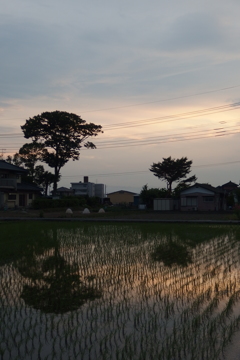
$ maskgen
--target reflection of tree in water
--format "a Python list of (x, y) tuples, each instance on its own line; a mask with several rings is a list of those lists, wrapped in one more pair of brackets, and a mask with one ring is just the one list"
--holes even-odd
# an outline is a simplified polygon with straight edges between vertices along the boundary
[(200, 244), (205, 243), (217, 237), (224, 236), (230, 236), (229, 230), (223, 227), (215, 227), (211, 226), (207, 227), (201, 227), (198, 225), (190, 225), (186, 226), (175, 226), (169, 233), (169, 229), (166, 228), (165, 231), (162, 231), (162, 239), (166, 239), (159, 244), (151, 254), (151, 259), (155, 261), (162, 262), (166, 266), (170, 267), (175, 264), (180, 266), (185, 267), (192, 263), (192, 258), (190, 249), (196, 248)]
[(173, 237), (171, 232), (167, 237), (167, 241), (157, 246), (153, 252), (151, 254), (151, 258), (155, 261), (163, 262), (164, 265), (170, 267), (175, 264), (184, 267), (188, 266), (192, 261), (191, 255), (190, 252), (186, 246), (180, 243), (178, 238), (173, 240)]
[(172, 265), (176, 264), (184, 267), (191, 263), (192, 263), (192, 261), (190, 253), (188, 249), (184, 246), (175, 242), (170, 242), (168, 243), (159, 245), (151, 255), (152, 259), (155, 261), (163, 262), (165, 266), (171, 267)]
[(38, 257), (34, 253), (30, 258), (29, 254), (23, 258), (18, 263), (18, 269), (22, 276), (31, 280), (31, 284), (24, 284), (21, 296), (24, 299), (25, 303), (33, 307), (33, 308), (41, 310), (47, 313), (64, 313), (64, 312), (76, 310), (88, 300), (92, 300), (101, 297), (101, 291), (98, 290), (80, 280), (78, 265), (76, 263), (68, 264), (60, 253), (58, 244), (56, 240), (54, 251), (52, 255), (47, 257)]
[[(3, 360), (14, 359), (45, 359), (50, 358), (69, 359), (69, 353), (75, 359), (105, 358), (138, 359), (153, 358), (151, 359), (218, 360), (229, 359), (228, 345), (237, 339), (232, 337), (240, 327), (240, 237), (238, 227), (225, 227), (225, 229), (205, 226), (169, 226), (165, 228), (155, 226), (155, 231), (148, 225), (151, 232), (148, 235), (146, 226), (144, 234), (134, 225), (90, 225), (87, 230), (80, 225), (78, 231), (73, 230), (73, 224), (69, 224), (70, 230), (62, 228), (57, 230), (59, 242), (55, 241), (51, 223), (50, 237), (44, 237), (33, 244), (32, 238), (28, 243), (28, 247), (23, 248), (17, 264), (25, 278), (18, 276), (18, 271), (13, 271), (7, 267), (3, 269), (6, 277), (0, 275), (0, 291), (7, 296), (0, 297), (0, 331), (3, 341), (0, 345)], [(103, 297), (98, 301), (91, 301), (69, 315), (59, 316), (35, 310), (33, 306), (28, 309), (29, 299), (39, 296), (39, 292), (28, 292), (26, 303), (19, 301), (19, 289), (25, 284), (40, 288), (47, 287), (43, 300), (49, 299), (48, 288), (52, 290), (65, 287), (51, 285), (51, 277), (57, 285), (57, 272), (60, 285), (64, 284), (64, 277), (73, 284), (77, 273), (77, 284), (81, 280), (102, 290)], [(169, 245), (172, 254), (171, 242), (178, 245), (176, 252), (177, 262), (172, 261), (172, 266), (160, 266), (156, 261), (149, 261), (149, 254), (153, 253), (161, 244), (165, 246), (162, 251)], [(191, 255), (191, 263), (187, 266), (179, 266), (179, 253), (185, 248)], [(97, 277), (92, 280), (97, 268)], [(11, 304), (15, 296), (16, 302)], [(194, 235), (197, 241), (194, 245)], [(9, 302), (9, 308), (4, 305)]]

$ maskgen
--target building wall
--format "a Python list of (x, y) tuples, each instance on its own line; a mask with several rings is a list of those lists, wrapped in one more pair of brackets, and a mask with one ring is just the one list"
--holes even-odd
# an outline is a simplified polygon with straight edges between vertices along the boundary
[(222, 206), (219, 195), (208, 191), (205, 193), (201, 191), (202, 192), (195, 192), (197, 191), (186, 194), (185, 193), (181, 195), (181, 210), (184, 211), (190, 211), (194, 210), (205, 211), (215, 211), (221, 210)]
[(128, 203), (126, 204), (135, 202), (134, 201), (134, 193), (132, 193), (125, 191), (120, 191), (116, 192), (108, 194), (109, 199), (110, 197), (110, 202), (113, 204)]
[(83, 196), (87, 195), (90, 197), (94, 197), (95, 195), (95, 184), (93, 183), (88, 182), (86, 183), (79, 182), (77, 183), (71, 183), (71, 190), (75, 191), (74, 192), (74, 195), (79, 195)]
[(153, 206), (154, 210), (159, 211), (168, 211), (173, 210), (173, 199), (161, 198), (161, 199), (156, 198), (155, 200), (154, 198)]
[(79, 195), (83, 196), (87, 195), (90, 197), (98, 197), (102, 199), (104, 199), (105, 195), (105, 185), (103, 184), (98, 184), (92, 183), (88, 181), (88, 176), (84, 176), (84, 180), (83, 182), (71, 183), (71, 190), (73, 191), (73, 195)]
[(38, 195), (37, 193), (34, 193), (34, 190), (23, 190), (19, 189), (17, 184), (21, 184), (21, 174), (19, 174), (19, 170), (14, 171), (10, 171), (5, 169), (1, 169), (0, 172), (0, 207), (12, 208), (19, 207), (27, 207), (31, 206), (32, 202)]
[(1, 209), (4, 205), (5, 198), (4, 197), (4, 192), (0, 192), (0, 207)]
[(16, 193), (10, 192), (12, 193), (0, 193), (4, 195), (2, 196), (3, 202), (3, 204), (0, 204), (1, 206), (9, 208), (22, 207), (30, 207), (34, 199), (36, 199), (37, 195), (33, 193), (22, 192)]
[(100, 198), (103, 199), (104, 199), (105, 195), (105, 193), (104, 188), (105, 188), (104, 184), (95, 184), (95, 196)]

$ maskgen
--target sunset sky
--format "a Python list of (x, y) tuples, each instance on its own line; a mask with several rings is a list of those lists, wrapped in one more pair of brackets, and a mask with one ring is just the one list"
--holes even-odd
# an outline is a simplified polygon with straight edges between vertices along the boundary
[(71, 182), (83, 181), (83, 175), (88, 175), (90, 181), (105, 184), (108, 192), (122, 189), (137, 192), (146, 184), (150, 187), (164, 187), (164, 183), (157, 179), (149, 170), (151, 163), (161, 161), (165, 157), (179, 158), (185, 156), (193, 161), (192, 175), (196, 175), (199, 182), (206, 182), (216, 186), (231, 181), (239, 183), (240, 179), (240, 95), (240, 2), (233, 0), (190, 1), (134, 0), (111, 1), (47, 0), (36, 1), (24, 0), (1, 0), (0, 40), (1, 46), (0, 66), (1, 76), (0, 99), (0, 151), (5, 156), (14, 154), (26, 142), (20, 128), (28, 118), (46, 111), (62, 110), (78, 114), (88, 122), (102, 125), (104, 133), (95, 138), (96, 150), (82, 150), (79, 161), (70, 161), (61, 171), (62, 176), (59, 186), (70, 187)]

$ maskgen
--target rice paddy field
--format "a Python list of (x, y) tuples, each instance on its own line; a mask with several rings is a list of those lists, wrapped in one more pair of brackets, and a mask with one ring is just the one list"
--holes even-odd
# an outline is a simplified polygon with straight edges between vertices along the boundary
[(240, 328), (240, 231), (238, 225), (214, 225), (135, 223), (104, 223), (16, 222), (0, 222), (0, 360), (23, 360), (116, 359), (205, 360), (235, 360), (240, 358), (239, 332)]

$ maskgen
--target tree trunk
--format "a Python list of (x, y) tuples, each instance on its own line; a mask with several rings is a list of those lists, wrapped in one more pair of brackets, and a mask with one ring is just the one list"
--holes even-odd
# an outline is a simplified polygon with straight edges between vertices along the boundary
[(55, 176), (53, 186), (53, 195), (56, 195), (57, 190), (57, 186), (58, 174), (59, 172), (56, 166), (55, 169), (55, 175), (54, 173)]
[(45, 196), (47, 196), (48, 188), (49, 184), (47, 181), (45, 184)]

